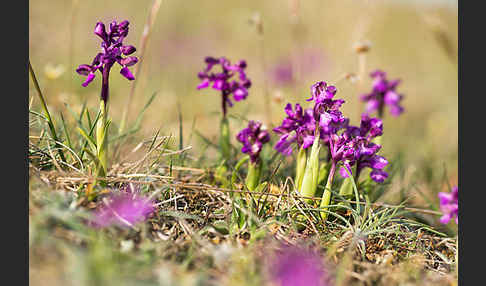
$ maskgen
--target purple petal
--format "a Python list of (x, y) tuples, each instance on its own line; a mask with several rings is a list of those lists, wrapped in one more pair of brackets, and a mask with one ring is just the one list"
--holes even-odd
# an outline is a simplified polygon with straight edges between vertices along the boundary
[(366, 111), (367, 113), (371, 113), (376, 110), (377, 110), (380, 104), (380, 102), (378, 100), (374, 99), (370, 99), (367, 103), (366, 107)]
[(452, 195), (450, 193), (440, 192), (439, 191), (438, 196), (440, 201), (440, 205), (445, 205), (449, 204), (452, 200)]
[(215, 80), (213, 84), (212, 88), (218, 90), (223, 90), (224, 84), (225, 86), (225, 81), (223, 80)]
[(388, 177), (388, 173), (380, 170), (374, 170), (370, 173), (370, 177), (376, 182), (381, 183)]
[(91, 83), (95, 77), (95, 74), (93, 73), (89, 73), (84, 83), (82, 83), (83, 88), (84, 87), (86, 87), (90, 84), (88, 83)]
[(203, 80), (197, 87), (197, 89), (201, 89), (206, 88), (209, 86), (210, 81), (207, 79)]
[(76, 70), (77, 73), (82, 75), (87, 76), (90, 72), (91, 74), (92, 69), (93, 68), (89, 65), (83, 64), (79, 66)]
[(383, 157), (378, 155), (374, 155), (371, 162), (371, 168), (376, 169), (382, 170), (388, 163), (388, 161)]
[(135, 79), (133, 75), (130, 70), (126, 67), (123, 67), (120, 72), (123, 76), (129, 80), (133, 80)]
[(136, 50), (136, 48), (135, 47), (131, 45), (126, 45), (128, 46), (123, 46), (122, 45), (121, 50), (124, 55), (129, 55), (135, 52)]
[(396, 116), (395, 117), (400, 115), (404, 110), (404, 108), (398, 105), (393, 105), (391, 106), (390, 107), (390, 114), (391, 112), (392, 116)]
[[(452, 218), (452, 214), (448, 213), (449, 214), (443, 214), (445, 215), (441, 216), (440, 221), (442, 224), (448, 224), (449, 222)], [(457, 222), (457, 217), (456, 219), (456, 224)]]
[(248, 93), (246, 89), (242, 88), (239, 88), (235, 90), (233, 94), (233, 98), (237, 101), (239, 101), (245, 99), (248, 95)]
[(383, 93), (387, 91), (387, 84), (386, 80), (385, 80), (381, 78), (377, 78), (373, 83), (373, 90), (377, 91), (378, 92)]
[(107, 41), (107, 34), (105, 29), (105, 25), (101, 22), (98, 22), (95, 27), (94, 33), (99, 36), (99, 37), (105, 41)]
[(384, 102), (389, 105), (393, 105), (397, 104), (400, 100), (401, 99), (400, 95), (395, 92), (390, 90), (391, 91), (386, 92), (384, 96)]
[(125, 67), (134, 65), (135, 64), (138, 62), (138, 58), (133, 56), (128, 57), (124, 58), (119, 61), (120, 64)]
[[(293, 111), (292, 105), (293, 104), (289, 103), (285, 106), (284, 110), (286, 114), (290, 117), (294, 117), (295, 115), (295, 113)], [(296, 106), (298, 105), (297, 103)]]
[(315, 136), (311, 135), (306, 135), (308, 136), (304, 136), (303, 141), (302, 148), (306, 149), (307, 148), (311, 146), (312, 145), (313, 145), (314, 140)]

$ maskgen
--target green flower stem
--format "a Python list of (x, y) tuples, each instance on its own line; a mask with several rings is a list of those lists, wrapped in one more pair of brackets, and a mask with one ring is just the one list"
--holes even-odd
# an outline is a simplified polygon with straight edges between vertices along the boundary
[[(319, 153), (320, 149), (318, 132), (311, 148), (311, 152), (306, 165), (305, 172), (303, 176), (302, 181), (300, 192), (301, 195), (307, 197), (314, 197), (317, 187), (318, 180), (319, 174)], [(305, 200), (310, 203), (312, 201), (309, 199)]]
[(318, 185), (319, 185), (325, 180), (326, 180), (329, 174), (329, 170), (330, 164), (327, 162), (322, 162), (320, 165), (319, 173), (318, 178)]
[[(355, 182), (357, 182), (359, 174), (357, 174), (357, 165), (353, 166), (351, 176), (344, 179), (343, 183), (340, 188), (339, 193), (340, 195), (346, 199), (352, 199), (354, 195), (353, 185), (352, 181), (353, 179), (352, 177), (354, 173), (355, 177)], [(344, 205), (347, 203), (343, 202), (340, 202), (339, 205)]]
[(51, 117), (39, 85), (34, 72), (31, 64), (29, 59), (29, 72), (31, 76), (34, 86), (37, 91), (39, 98), (40, 102), (41, 102), (45, 117), (46, 117), (51, 134), (51, 135), (55, 142), (55, 145), (58, 149), (58, 153), (62, 161), (62, 162), (66, 162), (63, 152), (60, 145), (57, 143), (58, 139), (54, 124)]
[(229, 124), (228, 120), (225, 115), (221, 120), (220, 129), (220, 145), (222, 157), (227, 161), (229, 161), (231, 153), (230, 137)]
[(295, 183), (298, 190), (302, 189), (301, 188), (303, 177), (305, 171), (307, 158), (307, 149), (301, 148), (300, 147), (298, 154), (297, 153), (296, 168), (296, 172)]
[(258, 187), (262, 169), (261, 165), (263, 165), (259, 162), (250, 162), (248, 166), (248, 171), (246, 179), (246, 185), (250, 191), (253, 191)]
[(106, 106), (104, 100), (100, 100), (100, 117), (97, 123), (96, 131), (97, 149), (97, 156), (99, 161), (99, 165), (97, 167), (97, 175), (101, 177), (105, 176), (107, 172), (107, 160), (106, 162), (107, 142), (106, 137), (107, 131), (107, 113)]
[[(331, 189), (333, 181), (336, 168), (336, 163), (332, 162), (331, 168), (329, 174), (325, 188), (323, 194), (320, 205), (320, 209), (328, 206), (330, 202), (331, 196)], [(328, 213), (323, 211), (321, 211), (320, 215), (324, 222), (327, 220)]]

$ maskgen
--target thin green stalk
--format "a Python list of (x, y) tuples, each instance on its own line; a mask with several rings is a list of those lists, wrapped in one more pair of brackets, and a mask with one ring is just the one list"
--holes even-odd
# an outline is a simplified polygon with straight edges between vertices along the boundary
[[(331, 196), (331, 189), (334, 177), (336, 166), (336, 164), (333, 160), (330, 171), (325, 188), (323, 194), (320, 205), (320, 209), (328, 206), (330, 202)], [(321, 211), (321, 217), (325, 223), (326, 219), (327, 220), (328, 213), (323, 211)]]
[(51, 117), (39, 85), (29, 59), (29, 71), (34, 85), (37, 91), (38, 95), (39, 98), (43, 108), (45, 117), (46, 117), (51, 134), (51, 135), (55, 142), (55, 146), (56, 146), (60, 157), (62, 161), (62, 162), (66, 163), (66, 160), (63, 152), (60, 145), (57, 143), (58, 139), (54, 124)]
[(106, 141), (107, 127), (107, 115), (106, 108), (104, 100), (100, 100), (100, 118), (97, 123), (96, 136), (97, 152), (97, 156), (100, 163), (97, 167), (97, 175), (103, 177), (106, 175), (107, 167), (106, 157), (107, 147)]
[(229, 124), (228, 120), (226, 116), (224, 116), (221, 121), (220, 128), (220, 145), (222, 157), (222, 159), (224, 159), (228, 162), (230, 159), (231, 152), (230, 135)]
[(301, 188), (301, 186), (303, 178), (305, 171), (307, 159), (307, 149), (301, 148), (300, 147), (298, 154), (297, 153), (296, 168), (296, 174), (295, 181), (296, 187), (299, 191)]

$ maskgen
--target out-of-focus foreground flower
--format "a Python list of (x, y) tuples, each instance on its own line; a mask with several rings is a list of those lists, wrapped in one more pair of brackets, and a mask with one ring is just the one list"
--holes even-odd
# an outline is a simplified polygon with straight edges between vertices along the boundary
[(458, 186), (453, 186), (451, 192), (449, 193), (443, 192), (439, 192), (438, 196), (440, 201), (440, 208), (443, 214), (443, 215), (440, 219), (441, 224), (448, 224), (451, 219), (455, 218), (455, 221), (457, 225), (458, 223)]
[(107, 227), (112, 225), (131, 226), (148, 218), (148, 217), (155, 209), (153, 201), (136, 193), (124, 192), (117, 194), (113, 194), (105, 200), (105, 204), (95, 211), (95, 217), (93, 223), (95, 227)]
[(270, 276), (274, 285), (283, 286), (322, 286), (329, 285), (327, 272), (320, 256), (316, 253), (297, 247), (286, 246), (274, 256), (270, 264)]
[(380, 70), (376, 70), (369, 75), (374, 79), (371, 93), (361, 95), (361, 100), (367, 103), (366, 108), (366, 113), (371, 113), (377, 110), (378, 112), (378, 117), (383, 118), (385, 105), (387, 105), (391, 114), (394, 116), (399, 116), (405, 109), (399, 104), (403, 98), (403, 95), (397, 93), (396, 88), (400, 82), (400, 79), (391, 80), (387, 80), (385, 72)]

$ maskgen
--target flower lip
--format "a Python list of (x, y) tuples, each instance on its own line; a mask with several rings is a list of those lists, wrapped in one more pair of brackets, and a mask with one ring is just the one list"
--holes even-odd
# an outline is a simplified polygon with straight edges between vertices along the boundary
[(126, 67), (123, 67), (120, 72), (123, 76), (129, 80), (133, 80), (135, 79), (133, 75), (130, 70)]

